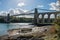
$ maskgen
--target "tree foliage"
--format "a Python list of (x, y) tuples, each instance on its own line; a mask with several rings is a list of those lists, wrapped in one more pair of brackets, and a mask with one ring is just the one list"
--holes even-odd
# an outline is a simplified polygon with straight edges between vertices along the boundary
[(60, 29), (60, 16), (58, 16), (58, 18), (54, 21), (56, 22), (54, 22), (57, 29)]
[(55, 22), (55, 26), (58, 32), (57, 31), (58, 39), (60, 39), (60, 16), (55, 20), (54, 24)]

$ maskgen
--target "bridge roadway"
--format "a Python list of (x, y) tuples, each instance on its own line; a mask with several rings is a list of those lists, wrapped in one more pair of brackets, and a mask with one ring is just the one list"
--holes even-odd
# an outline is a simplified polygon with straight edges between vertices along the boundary
[[(55, 13), (60, 14), (60, 11), (56, 11), (58, 12), (48, 12), (38, 13), (39, 15), (42, 14), (57, 14)], [(24, 13), (20, 13), (22, 14), (10, 15), (11, 16), (15, 16), (26, 15), (33, 15), (35, 13), (26, 13), (28, 14)], [(0, 17), (5, 17), (7, 16), (0, 15)]]
[[(51, 16), (51, 14), (54, 14), (55, 17), (55, 20), (56, 20), (58, 14), (59, 15), (60, 14), (60, 11), (55, 11), (55, 12), (43, 12), (43, 13), (40, 13), (38, 11), (37, 8), (35, 8), (34, 13), (21, 13), (21, 14), (11, 15), (9, 14), (6, 16), (7, 17), (7, 21), (9, 23), (10, 22), (10, 19), (9, 20), (10, 16), (31, 15), (34, 14), (34, 22), (33, 22), (35, 25), (52, 25), (52, 24), (50, 24), (50, 16)], [(47, 19), (48, 23), (46, 24), (44, 23), (44, 17), (46, 13), (48, 15), (48, 19)], [(39, 24), (39, 15), (42, 15), (42, 24)], [(1, 17), (1, 16), (0, 17)], [(49, 24), (48, 23), (49, 23)]]
[[(56, 11), (58, 12), (44, 12), (38, 13), (38, 15), (43, 14), (57, 14), (55, 13), (60, 14), (60, 11)], [(26, 15), (33, 15), (35, 13), (23, 13), (21, 14), (12, 15), (10, 16), (15, 16)]]

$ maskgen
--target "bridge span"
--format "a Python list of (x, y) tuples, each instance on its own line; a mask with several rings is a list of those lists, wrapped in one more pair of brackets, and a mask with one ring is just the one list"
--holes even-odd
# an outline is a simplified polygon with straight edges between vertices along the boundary
[[(37, 8), (35, 8), (34, 11), (34, 13), (24, 13), (13, 15), (7, 14), (6, 18), (7, 16), (7, 23), (11, 22), (10, 21), (10, 17), (12, 16), (16, 16), (25, 15), (32, 15), (33, 14), (34, 15), (34, 19), (33, 23), (36, 25), (40, 24), (40, 25), (44, 24), (45, 25), (50, 25), (50, 15), (53, 14), (54, 14), (55, 18), (53, 19), (56, 20), (57, 19), (57, 15), (60, 14), (60, 12), (59, 11), (47, 12), (43, 12), (39, 13)], [(48, 23), (45, 24), (44, 21), (44, 17), (47, 13), (48, 17), (48, 21), (47, 19)], [(39, 15), (42, 15), (42, 24), (39, 23)], [(49, 9), (49, 11), (50, 11), (50, 10)]]

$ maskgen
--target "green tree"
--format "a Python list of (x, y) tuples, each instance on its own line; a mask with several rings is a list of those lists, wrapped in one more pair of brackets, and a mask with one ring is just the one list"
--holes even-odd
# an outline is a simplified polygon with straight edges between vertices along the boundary
[(55, 20), (54, 24), (55, 22), (55, 26), (57, 30), (58, 39), (60, 40), (60, 16), (57, 16), (59, 17)]

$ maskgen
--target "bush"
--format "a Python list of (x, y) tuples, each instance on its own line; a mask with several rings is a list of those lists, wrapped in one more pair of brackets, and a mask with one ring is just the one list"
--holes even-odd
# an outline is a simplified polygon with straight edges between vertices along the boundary
[(59, 17), (55, 20), (54, 24), (55, 22), (55, 26), (58, 32), (57, 33), (60, 40), (60, 17)]

